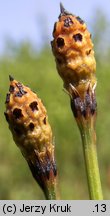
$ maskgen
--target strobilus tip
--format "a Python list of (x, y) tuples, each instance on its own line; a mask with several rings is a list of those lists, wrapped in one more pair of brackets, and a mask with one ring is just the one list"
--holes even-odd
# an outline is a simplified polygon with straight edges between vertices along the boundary
[(58, 17), (61, 17), (63, 15), (69, 15), (70, 13), (66, 10), (61, 2), (60, 3), (60, 16)]
[(12, 81), (15, 79), (10, 75), (9, 76), (9, 80)]

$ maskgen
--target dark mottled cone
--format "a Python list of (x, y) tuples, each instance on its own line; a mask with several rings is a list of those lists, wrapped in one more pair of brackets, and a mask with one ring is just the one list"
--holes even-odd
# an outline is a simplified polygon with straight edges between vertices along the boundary
[(54, 158), (54, 145), (51, 143), (53, 142), (52, 137), (52, 131), (50, 126), (48, 122), (48, 118), (46, 110), (44, 106), (38, 96), (27, 87), (15, 80), (10, 76), (10, 85), (9, 92), (6, 97), (6, 109), (5, 116), (8, 123), (13, 136), (13, 138), (15, 142), (20, 149), (23, 155), (28, 163), (32, 173), (34, 177), (38, 182), (40, 186), (44, 189), (47, 181), (50, 181), (50, 177), (53, 182), (56, 175), (56, 166)]
[(55, 23), (53, 33), (53, 41), (51, 42), (52, 48), (53, 53), (55, 57), (57, 69), (59, 74), (63, 80), (64, 82), (64, 86), (70, 93), (70, 83), (74, 86), (79, 93), (82, 98), (86, 97), (85, 96), (85, 93), (88, 87), (88, 83), (91, 82), (91, 86), (93, 87), (96, 82), (95, 72), (96, 70), (96, 64), (94, 56), (93, 44), (91, 40), (91, 35), (87, 29), (86, 25), (82, 19), (78, 16), (73, 15), (65, 10), (61, 3), (60, 9), (61, 7), (61, 13), (59, 17), (59, 20)]

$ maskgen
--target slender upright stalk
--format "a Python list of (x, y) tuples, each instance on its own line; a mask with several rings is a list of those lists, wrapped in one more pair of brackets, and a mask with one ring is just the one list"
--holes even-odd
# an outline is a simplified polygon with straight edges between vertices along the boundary
[(85, 93), (85, 97), (82, 99), (76, 90), (71, 85), (72, 94), (71, 105), (72, 111), (78, 125), (82, 140), (84, 156), (86, 169), (88, 185), (89, 191), (90, 199), (95, 200), (102, 200), (103, 198), (102, 192), (101, 185), (99, 170), (98, 162), (97, 158), (96, 141), (95, 125), (96, 115), (96, 110), (97, 106), (95, 94), (94, 90), (96, 90), (90, 86), (92, 85), (90, 85)]
[(85, 161), (86, 171), (88, 183), (89, 192), (90, 196), (90, 199), (95, 200), (101, 200), (103, 199), (101, 186), (99, 170), (97, 157), (96, 142), (95, 135), (95, 131), (93, 127), (93, 125), (87, 124), (86, 126), (82, 126), (80, 129), (81, 136), (83, 145), (84, 157)]
[(45, 190), (44, 193), (47, 200), (57, 200), (58, 198), (57, 193), (57, 189), (55, 181), (54, 183), (48, 184), (48, 185)]

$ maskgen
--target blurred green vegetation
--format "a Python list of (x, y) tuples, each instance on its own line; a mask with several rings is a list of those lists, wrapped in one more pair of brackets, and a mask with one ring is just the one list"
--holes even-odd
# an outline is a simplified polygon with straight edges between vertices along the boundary
[[(32, 90), (37, 92), (38, 96), (41, 97), (48, 111), (49, 121), (51, 124), (55, 138), (57, 164), (59, 175), (59, 188), (61, 195), (61, 199), (89, 199), (83, 155), (81, 139), (76, 123), (72, 115), (70, 108), (68, 95), (65, 94), (63, 90), (63, 83), (57, 74), (55, 63), (51, 51), (50, 47), (46, 46), (38, 53), (32, 46), (31, 43), (22, 43), (15, 45), (13, 41), (10, 41), (4, 54), (0, 58), (0, 136), (0, 199), (44, 199), (44, 195), (36, 183), (31, 174), (26, 162), (13, 140), (4, 116), (5, 106), (4, 102), (9, 86), (9, 82), (8, 78), (9, 74), (19, 81), (29, 86)], [(96, 127), (97, 135), (97, 146), (100, 169), (102, 185), (105, 200), (106, 199), (110, 199), (110, 55), (109, 57), (110, 47), (107, 45), (105, 50), (101, 48), (102, 41), (100, 41), (100, 36), (103, 32), (103, 25), (101, 29), (101, 24), (99, 17), (98, 18), (97, 26), (100, 22), (100, 28), (97, 29), (96, 25), (93, 27), (95, 48), (97, 56), (97, 78), (98, 82), (97, 89), (98, 114)], [(107, 28), (107, 24), (104, 20), (104, 32)], [(100, 18), (102, 18), (101, 13)]]

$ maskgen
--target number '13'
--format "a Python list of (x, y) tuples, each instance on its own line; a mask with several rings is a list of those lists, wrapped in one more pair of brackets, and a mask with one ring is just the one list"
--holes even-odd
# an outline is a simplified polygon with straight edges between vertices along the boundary
[(106, 212), (106, 204), (101, 204), (99, 207), (99, 204), (96, 204), (95, 207), (96, 207), (96, 211), (99, 212)]

